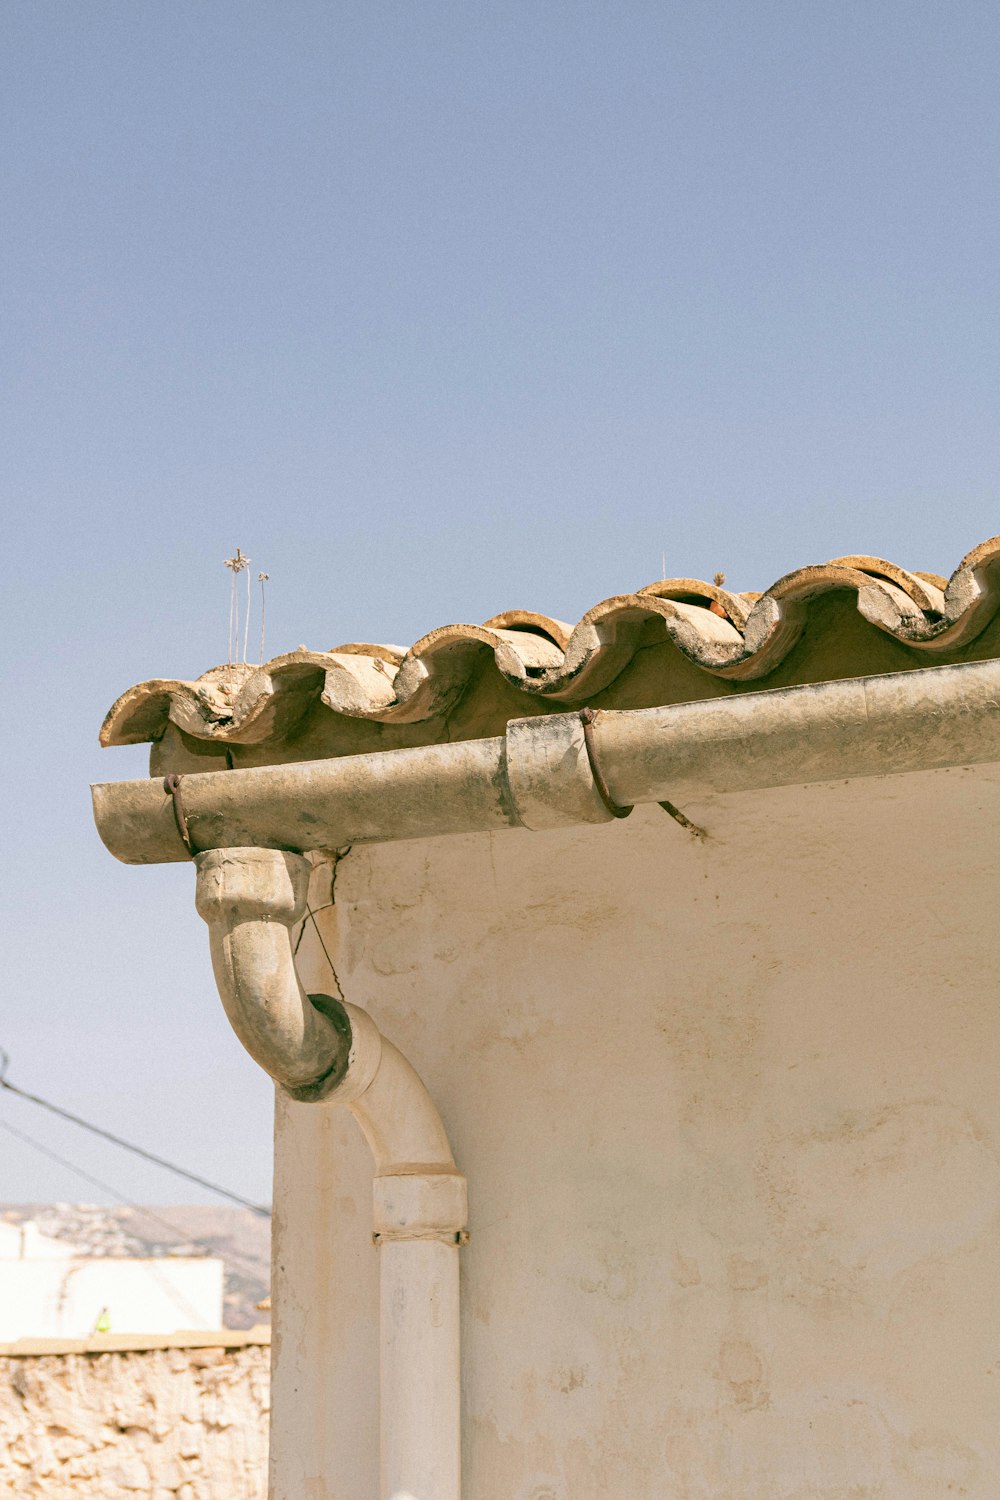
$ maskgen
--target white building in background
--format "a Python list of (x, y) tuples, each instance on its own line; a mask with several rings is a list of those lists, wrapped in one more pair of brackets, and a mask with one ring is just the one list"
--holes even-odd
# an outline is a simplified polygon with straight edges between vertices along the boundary
[(207, 1257), (113, 1258), (81, 1255), (72, 1244), (44, 1235), (34, 1223), (14, 1224), (0, 1222), (0, 1343), (26, 1338), (81, 1338), (97, 1332), (162, 1334), (185, 1330), (216, 1330), (222, 1327), (223, 1287), (223, 1261)]

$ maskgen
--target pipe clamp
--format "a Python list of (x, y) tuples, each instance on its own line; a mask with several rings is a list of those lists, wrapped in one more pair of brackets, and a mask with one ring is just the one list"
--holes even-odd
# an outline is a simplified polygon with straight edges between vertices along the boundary
[(432, 1239), (460, 1245), (466, 1242), (468, 1210), (466, 1177), (458, 1172), (421, 1172), (381, 1176), (374, 1178), (374, 1240), (376, 1244), (404, 1240)]

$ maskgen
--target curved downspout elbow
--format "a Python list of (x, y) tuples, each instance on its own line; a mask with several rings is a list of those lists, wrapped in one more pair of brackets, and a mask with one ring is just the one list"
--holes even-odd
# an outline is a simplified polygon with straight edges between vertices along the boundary
[(269, 1075), (299, 1100), (321, 1098), (343, 1075), (348, 1062), (349, 1040), (335, 1016), (322, 1013), (323, 997), (309, 998), (301, 986), (295, 969), (289, 930), (305, 913), (311, 865), (303, 856), (264, 848), (217, 849), (197, 856), (196, 906), (209, 927), (212, 963), (218, 990), (228, 1017), (243, 1046)]
[(197, 856), (196, 908), (209, 926), (213, 970), (227, 1016), (247, 1052), (295, 1099), (304, 1102), (328, 1098), (349, 1108), (359, 1123), (375, 1159), (376, 1176), (455, 1172), (454, 1160), (440, 1116), (417, 1072), (392, 1043), (383, 1038), (367, 1012), (327, 996), (307, 996), (296, 973), (289, 929), (304, 917), (311, 866), (301, 855), (267, 849), (241, 848), (210, 851)]
[(197, 909), (210, 927), (213, 968), (226, 1013), (245, 1048), (293, 1099), (339, 1103), (353, 1113), (375, 1158), (373, 1237), (380, 1250), (380, 1315), (381, 1493), (383, 1499), (461, 1500), (459, 1247), (467, 1238), (467, 1182), (456, 1167), (440, 1115), (418, 1074), (363, 1010), (327, 996), (307, 996), (297, 978), (289, 928), (305, 914), (310, 864), (299, 855), (258, 848), (231, 848), (197, 855)]
[(441, 1118), (420, 1076), (400, 1051), (381, 1034), (368, 1012), (345, 1002), (333, 1001), (344, 1016), (350, 1048), (344, 1073), (330, 1088), (328, 1098), (348, 1108), (357, 1121), (375, 1160), (375, 1177), (424, 1173), (454, 1173), (454, 1159)]

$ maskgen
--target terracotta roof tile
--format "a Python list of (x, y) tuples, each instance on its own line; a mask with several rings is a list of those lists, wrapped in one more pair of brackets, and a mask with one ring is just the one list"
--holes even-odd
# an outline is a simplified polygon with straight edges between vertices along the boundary
[[(502, 699), (513, 715), (576, 707), (607, 691), (653, 639), (668, 643), (722, 692), (761, 686), (785, 663), (827, 598), (851, 599), (859, 621), (873, 628), (871, 652), (879, 631), (907, 650), (902, 666), (933, 665), (962, 650), (981, 635), (1000, 606), (1000, 536), (970, 551), (948, 581), (934, 574), (909, 571), (879, 558), (856, 555), (787, 573), (763, 593), (738, 593), (695, 579), (662, 580), (598, 603), (573, 627), (542, 614), (512, 609), (479, 625), (447, 625), (431, 631), (408, 649), (353, 642), (320, 652), (298, 649), (257, 666), (218, 666), (194, 681), (153, 679), (130, 689), (112, 706), (100, 734), (105, 746), (159, 740), (171, 724), (190, 742), (245, 747), (276, 743), (298, 733), (305, 717), (316, 713), (383, 726), (425, 725), (424, 740), (452, 737), (439, 728), (473, 684), (492, 672), (496, 687), (514, 689)], [(830, 653), (819, 652), (813, 677), (807, 663), (797, 681), (854, 673), (854, 668), (830, 672)], [(693, 695), (689, 671), (659, 701)], [(339, 753), (370, 747), (353, 738)]]

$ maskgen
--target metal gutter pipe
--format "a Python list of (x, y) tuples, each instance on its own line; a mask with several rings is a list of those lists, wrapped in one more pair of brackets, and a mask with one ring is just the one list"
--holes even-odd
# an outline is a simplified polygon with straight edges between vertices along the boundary
[(239, 846), (301, 851), (333, 849), (348, 843), (374, 842), (523, 827), (541, 829), (609, 821), (615, 812), (643, 802), (680, 802), (720, 793), (1000, 761), (1000, 661), (992, 660), (760, 692), (644, 710), (613, 710), (591, 713), (588, 726), (577, 712), (513, 720), (502, 737), (270, 767), (184, 775), (173, 793), (158, 779), (95, 785), (92, 790), (96, 823), (107, 848), (120, 860), (139, 864), (181, 861), (196, 851)]

